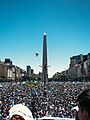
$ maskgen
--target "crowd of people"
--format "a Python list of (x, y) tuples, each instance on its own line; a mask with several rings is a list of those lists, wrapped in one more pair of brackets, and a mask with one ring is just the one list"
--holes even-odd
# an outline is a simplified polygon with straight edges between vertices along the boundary
[(12, 83), (8, 82), (10, 83), (0, 83), (1, 84), (0, 91), (0, 111), (0, 119), (3, 120), (7, 120), (9, 115), (9, 111), (12, 106), (16, 104), (21, 104), (25, 105), (30, 109), (32, 113), (34, 118), (40, 118), (44, 116), (60, 117), (63, 118), (75, 118), (76, 114), (76, 111), (71, 109), (77, 105), (77, 97), (80, 93), (86, 89), (90, 88), (90, 82), (52, 82), (48, 83), (48, 87), (46, 88), (45, 88), (41, 86), (35, 88), (35, 87), (33, 88), (29, 86), (26, 86), (25, 83)]

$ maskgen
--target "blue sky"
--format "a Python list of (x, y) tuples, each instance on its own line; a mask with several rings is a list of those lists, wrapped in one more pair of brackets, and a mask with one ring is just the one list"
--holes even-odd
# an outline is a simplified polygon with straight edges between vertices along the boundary
[[(71, 57), (75, 55), (84, 54), (88, 54), (90, 51), (90, 0), (0, 0), (0, 59), (3, 60), (6, 58), (9, 58), (14, 62), (12, 63), (24, 69), (26, 69), (26, 65), (30, 65), (34, 70), (36, 74), (37, 73), (42, 70), (38, 65), (42, 65), (42, 61), (43, 39), (43, 33), (46, 32), (47, 36), (47, 41), (48, 61), (48, 65), (52, 66), (48, 69), (49, 77), (53, 75), (54, 73), (59, 72), (60, 72), (69, 68), (70, 58)], [(35, 52), (39, 52), (39, 56), (37, 57), (35, 56)]]

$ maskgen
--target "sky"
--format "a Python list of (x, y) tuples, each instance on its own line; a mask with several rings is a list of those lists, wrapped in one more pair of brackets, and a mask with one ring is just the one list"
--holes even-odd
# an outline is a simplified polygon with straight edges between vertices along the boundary
[[(68, 69), (69, 67), (70, 61), (70, 57), (81, 54), (88, 54), (90, 51), (90, 0), (0, 0), (0, 58), (2, 62), (5, 58), (9, 58), (12, 60), (13, 64), (25, 69), (27, 65), (30, 65), (33, 70), (34, 68), (34, 72), (37, 73), (42, 71), (42, 68), (38, 66), (43, 64), (42, 63), (43, 41), (43, 36), (44, 32), (46, 32), (47, 38), (47, 49), (48, 65), (52, 65), (48, 69), (48, 73), (49, 77), (52, 77), (56, 72), (60, 72)], [(39, 54), (37, 58), (35, 54), (37, 51)]]

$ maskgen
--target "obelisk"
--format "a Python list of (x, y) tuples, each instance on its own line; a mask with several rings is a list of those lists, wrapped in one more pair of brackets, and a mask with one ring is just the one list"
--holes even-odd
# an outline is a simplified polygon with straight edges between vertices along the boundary
[(43, 40), (43, 59), (42, 63), (43, 61), (42, 66), (42, 81), (45, 87), (46, 85), (47, 87), (48, 81), (48, 76), (47, 63), (47, 44), (46, 37), (46, 33), (44, 33)]

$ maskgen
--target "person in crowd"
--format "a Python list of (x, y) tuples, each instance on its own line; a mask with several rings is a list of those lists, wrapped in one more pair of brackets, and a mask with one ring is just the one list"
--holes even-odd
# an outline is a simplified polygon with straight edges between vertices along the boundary
[[(9, 117), (9, 111), (12, 107), (13, 106), (17, 104), (25, 103), (25, 107), (26, 105), (30, 110), (32, 112), (33, 118), (37, 118), (35, 117), (41, 118), (44, 116), (58, 117), (63, 118), (75, 118), (76, 114), (76, 113), (75, 109), (74, 111), (70, 110), (75, 106), (77, 106), (77, 105), (76, 101), (79, 94), (86, 89), (90, 88), (90, 82), (52, 82), (48, 83), (48, 89), (47, 91), (41, 87), (38, 86), (38, 87), (33, 88), (22, 83), (13, 83), (13, 84), (5, 82), (6, 83), (0, 83), (2, 85), (2, 89), (0, 89), (1, 94), (0, 95), (0, 120), (11, 120), (7, 118)], [(46, 95), (45, 93), (46, 91)]]
[(78, 114), (79, 120), (90, 120), (90, 89), (86, 89), (88, 90), (84, 90), (78, 97), (78, 104), (79, 102), (78, 108), (79, 106)]
[(34, 120), (31, 112), (28, 107), (25, 106), (21, 104), (17, 104), (15, 105), (9, 110), (9, 114), (10, 120)]

